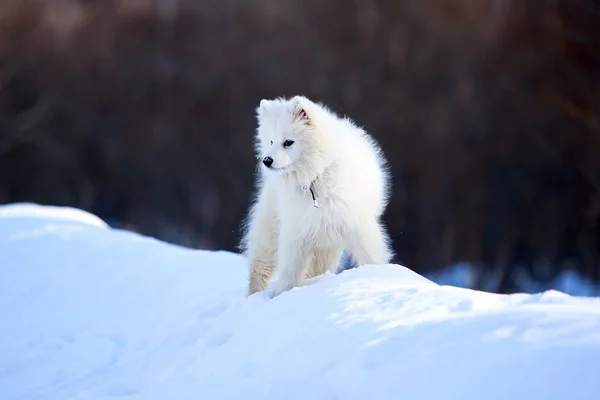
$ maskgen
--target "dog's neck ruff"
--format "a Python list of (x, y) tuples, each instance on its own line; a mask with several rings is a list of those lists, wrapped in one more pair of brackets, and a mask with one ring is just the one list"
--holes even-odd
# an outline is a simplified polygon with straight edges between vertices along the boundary
[(319, 208), (319, 201), (317, 193), (315, 186), (318, 180), (319, 180), (319, 176), (312, 180), (308, 186), (300, 184), (296, 176), (286, 174), (282, 176), (287, 182), (292, 184), (297, 190), (304, 194), (309, 190), (312, 197), (314, 208)]

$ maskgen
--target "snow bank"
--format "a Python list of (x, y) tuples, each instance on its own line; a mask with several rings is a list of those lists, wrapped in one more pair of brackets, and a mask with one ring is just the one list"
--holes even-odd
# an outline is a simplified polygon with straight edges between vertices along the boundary
[(110, 230), (94, 216), (74, 210), (26, 205), (0, 207), (0, 396), (2, 400), (23, 399), (278, 399), (527, 399), (600, 400), (600, 299), (573, 297), (554, 291), (533, 295), (503, 296), (435, 284), (405, 268), (392, 265), (364, 267), (324, 277), (313, 284), (269, 299), (263, 292), (245, 299), (246, 267), (244, 258), (231, 253), (188, 250), (124, 231)]
[(4, 220), (11, 219), (17, 219), (18, 224), (28, 220), (39, 225), (41, 219), (48, 221), (52, 221), (62, 223), (75, 223), (95, 226), (104, 228), (108, 228), (108, 225), (98, 217), (82, 210), (69, 207), (41, 206), (30, 203), (19, 203), (15, 204), (4, 205), (0, 207), (0, 218)]
[[(563, 270), (550, 282), (544, 283), (537, 281), (529, 275), (528, 271), (517, 268), (513, 273), (517, 274), (515, 283), (521, 292), (530, 293), (535, 293), (553, 289), (576, 296), (597, 297), (600, 293), (600, 287), (592, 281), (573, 270)], [(478, 273), (477, 269), (474, 265), (467, 263), (456, 263), (440, 270), (431, 273), (425, 276), (439, 284), (456, 286), (466, 288), (475, 288), (478, 277)], [(485, 290), (492, 291), (497, 288), (501, 277), (496, 274), (489, 277), (484, 281), (483, 288)]]

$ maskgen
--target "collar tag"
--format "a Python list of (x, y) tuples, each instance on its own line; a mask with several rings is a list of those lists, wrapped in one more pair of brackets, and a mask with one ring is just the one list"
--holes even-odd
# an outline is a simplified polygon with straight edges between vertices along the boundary
[(312, 196), (313, 202), (315, 208), (319, 208), (318, 201), (318, 199), (314, 192), (313, 188), (311, 186), (310, 191)]

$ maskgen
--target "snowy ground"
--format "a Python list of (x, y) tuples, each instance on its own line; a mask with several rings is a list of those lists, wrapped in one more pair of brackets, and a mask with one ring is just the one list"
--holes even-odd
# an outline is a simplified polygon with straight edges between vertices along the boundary
[(100, 220), (79, 210), (21, 205), (0, 207), (0, 399), (178, 399), (384, 399), (529, 400), (533, 399), (600, 400), (600, 299), (573, 297), (554, 291), (533, 295), (503, 296), (435, 284), (405, 268), (389, 265), (365, 267), (322, 278), (316, 283), (270, 299), (261, 293), (245, 299), (246, 260), (232, 253), (187, 250), (128, 232), (111, 230)]
[[(519, 291), (527, 293), (536, 293), (552, 289), (576, 296), (589, 296), (598, 297), (600, 294), (600, 286), (596, 285), (590, 280), (582, 276), (573, 270), (567, 270), (561, 271), (555, 279), (545, 284), (543, 284), (530, 277), (525, 269), (517, 269), (517, 278), (515, 283), (519, 286)], [(459, 263), (449, 266), (441, 270), (430, 274), (425, 277), (439, 284), (455, 286), (474, 289), (478, 274), (475, 267), (467, 263)], [(491, 276), (484, 286), (485, 290), (492, 291), (498, 287), (499, 276)]]

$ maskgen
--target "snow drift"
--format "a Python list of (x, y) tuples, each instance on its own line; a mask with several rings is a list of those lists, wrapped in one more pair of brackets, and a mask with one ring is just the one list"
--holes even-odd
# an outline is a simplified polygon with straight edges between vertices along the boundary
[(532, 295), (498, 295), (446, 286), (439, 286), (401, 266), (387, 265), (364, 267), (326, 276), (309, 286), (297, 288), (271, 300), (263, 292), (246, 299), (246, 264), (243, 258), (232, 253), (189, 250), (128, 232), (113, 230), (96, 217), (78, 210), (22, 204), (0, 207), (0, 399), (12, 399), (285, 399), (537, 399), (600, 400), (600, 298), (577, 298), (553, 291)]

